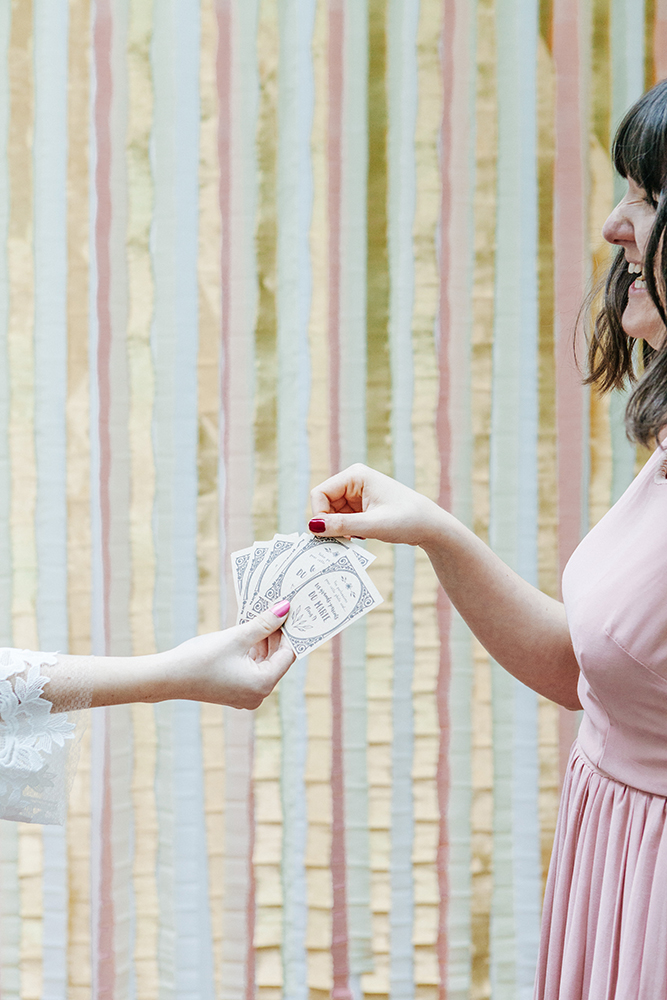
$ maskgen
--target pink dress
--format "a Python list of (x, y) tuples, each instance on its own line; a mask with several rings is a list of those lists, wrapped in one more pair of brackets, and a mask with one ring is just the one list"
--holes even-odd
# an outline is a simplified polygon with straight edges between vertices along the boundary
[(535, 994), (536, 1000), (666, 1000), (667, 988), (667, 451), (657, 450), (623, 496), (583, 541), (569, 561), (563, 580), (563, 595), (576, 656), (581, 668), (578, 692), (585, 714), (566, 775), (546, 893)]

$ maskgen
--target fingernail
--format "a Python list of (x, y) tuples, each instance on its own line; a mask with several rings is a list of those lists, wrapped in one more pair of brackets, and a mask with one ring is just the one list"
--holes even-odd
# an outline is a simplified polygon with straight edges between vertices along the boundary
[(362, 536), (350, 536), (353, 538), (359, 540), (364, 540), (366, 539)]
[(321, 533), (325, 531), (325, 523), (322, 519), (314, 518), (309, 521), (309, 529), (314, 533)]
[(286, 600), (277, 604), (270, 609), (271, 613), (277, 618), (281, 618), (287, 615), (290, 609), (290, 602)]

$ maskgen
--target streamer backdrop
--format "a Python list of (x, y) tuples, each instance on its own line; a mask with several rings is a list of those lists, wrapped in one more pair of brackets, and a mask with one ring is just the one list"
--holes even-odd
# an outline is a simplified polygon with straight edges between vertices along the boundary
[[(445, 503), (529, 580), (556, 596), (560, 571), (581, 534), (603, 514), (644, 459), (624, 440), (621, 394), (602, 401), (583, 389), (572, 356), (572, 329), (583, 294), (608, 259), (599, 228), (622, 189), (607, 154), (615, 123), (644, 88), (667, 73), (666, 0), (84, 0), (5, 0), (0, 9), (0, 639), (3, 644), (80, 653), (146, 653), (234, 621), (227, 555), (257, 538), (304, 528), (309, 487), (349, 462), (365, 461)], [(521, 1000), (531, 997), (542, 889), (555, 825), (559, 777), (578, 720), (518, 684), (488, 659), (447, 604), (422, 553), (372, 544), (383, 608), (293, 669), (256, 715), (182, 702), (94, 711), (87, 729), (66, 829), (0, 823), (0, 991), (5, 1000), (339, 998)]]

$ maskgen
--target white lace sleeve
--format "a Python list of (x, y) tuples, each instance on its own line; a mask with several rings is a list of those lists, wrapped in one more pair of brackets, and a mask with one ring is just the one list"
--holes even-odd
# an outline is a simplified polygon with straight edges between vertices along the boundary
[[(65, 817), (72, 766), (68, 767), (69, 751), (75, 743), (76, 723), (63, 711), (53, 711), (53, 705), (44, 695), (44, 688), (58, 673), (58, 658), (56, 654), (0, 647), (0, 818), (19, 821), (48, 824), (62, 823)], [(86, 683), (77, 685), (76, 680), (69, 674), (66, 679), (71, 692), (66, 705), (67, 710), (85, 707), (89, 702)]]

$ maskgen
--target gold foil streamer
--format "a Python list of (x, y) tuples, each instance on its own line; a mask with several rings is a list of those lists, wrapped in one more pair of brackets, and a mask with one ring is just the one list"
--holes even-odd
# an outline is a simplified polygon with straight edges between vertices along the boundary
[(373, 580), (386, 602), (367, 618), (367, 676), (368, 710), (367, 716), (368, 806), (370, 842), (372, 936), (372, 945), (375, 967), (373, 972), (362, 976), (364, 993), (389, 995), (389, 919), (391, 886), (390, 875), (392, 745), (393, 605), (393, 555), (391, 547), (379, 542), (370, 541), (367, 547), (378, 558), (368, 569)]
[[(277, 490), (278, 474), (277, 435), (277, 171), (279, 25), (277, 6), (270, 0), (262, 0), (259, 15), (257, 46), (260, 82), (260, 102), (257, 141), (259, 180), (256, 246), (259, 296), (255, 336), (255, 476), (253, 506), (255, 538), (270, 538), (277, 530)], [(282, 812), (280, 798), (280, 772), (281, 750), (278, 696), (275, 691), (255, 714), (256, 747), (255, 752), (254, 787), (256, 833), (254, 856), (256, 895), (255, 937), (257, 997), (263, 1000), (279, 997), (282, 983), (282, 899), (281, 878)]]
[[(213, 0), (204, 0), (201, 7), (200, 99), (201, 103), (198, 279), (199, 289), (198, 424), (198, 472), (197, 539), (199, 632), (204, 633), (220, 629), (220, 557), (218, 472), (219, 449), (221, 294), (229, 294), (229, 289), (220, 289), (221, 221), (219, 199), (220, 166), (218, 156), (218, 136), (219, 114), (216, 73), (216, 54), (218, 31)], [(201, 723), (212, 940), (216, 994), (223, 993), (222, 960), (224, 861), (224, 739), (222, 706), (201, 705)]]
[[(369, 0), (368, 125), (367, 257), (367, 460), (370, 465), (386, 473), (392, 473), (391, 426), (391, 379), (388, 332), (389, 310), (388, 215), (388, 176), (387, 143), (388, 117), (386, 81), (388, 0)], [(385, 603), (369, 617), (367, 627), (368, 755), (372, 936), (375, 970), (362, 977), (364, 992), (385, 994), (389, 992), (389, 924), (390, 890), (389, 852), (391, 829), (391, 777), (393, 640), (393, 554), (391, 548), (380, 543), (370, 543), (369, 548), (378, 558), (369, 569), (373, 581), (385, 598)]]
[(255, 538), (270, 538), (277, 529), (277, 388), (276, 384), (277, 362), (277, 140), (278, 124), (277, 95), (278, 53), (279, 47), (277, 9), (271, 0), (261, 0), (257, 45), (260, 80), (260, 100), (257, 145), (259, 176), (256, 240), (258, 302), (255, 332), (255, 482), (253, 509)]
[[(600, 396), (593, 387), (590, 392), (589, 411), (589, 445), (590, 467), (588, 497), (590, 526), (594, 526), (608, 510), (611, 504), (613, 473), (613, 454), (610, 421), (610, 394)], [(602, 226), (613, 204), (613, 171), (607, 150), (600, 143), (596, 135), (590, 137), (589, 150), (590, 189), (589, 202), (590, 243), (594, 282), (603, 275), (611, 261), (612, 254), (600, 235)]]
[(390, 437), (391, 383), (388, 332), (389, 308), (387, 131), (388, 117), (386, 83), (387, 59), (386, 22), (388, 5), (386, 0), (368, 0), (369, 31), (368, 104), (367, 266), (367, 455), (370, 466), (389, 474), (392, 470)]
[[(610, 261), (609, 248), (601, 238), (601, 228), (613, 204), (613, 174), (609, 156), (611, 120), (611, 10), (609, 5), (602, 0), (594, 0), (592, 10), (591, 91), (591, 113), (588, 162), (590, 174), (589, 203), (589, 241), (594, 283), (603, 275)], [(589, 412), (590, 429), (589, 434), (590, 473), (589, 480), (589, 520), (592, 527), (610, 507), (613, 475), (613, 455), (609, 411), (610, 398), (608, 394), (602, 397), (593, 388), (590, 393)]]
[(657, 8), (659, 0), (644, 0), (644, 13), (645, 23), (644, 46), (644, 88), (649, 89), (654, 83), (658, 82), (656, 78), (656, 71), (654, 53), (655, 22), (657, 14)]
[(67, 430), (68, 576), (69, 652), (89, 656), (91, 649), (90, 625), (91, 613), (90, 455), (89, 434), (88, 329), (89, 199), (88, 134), (90, 103), (88, 48), (90, 36), (90, 0), (70, 0), (69, 16), (68, 141), (68, 196), (67, 209), (68, 268), (67, 287), (68, 358)]
[[(438, 153), (442, 112), (442, 72), (439, 49), (442, 20), (441, 0), (421, 0), (417, 42), (418, 101), (415, 135), (416, 178), (416, 200), (413, 233), (415, 272), (415, 292), (412, 326), (414, 377), (414, 397), (412, 417), (415, 464), (415, 488), (434, 499), (438, 496), (440, 467), (435, 425), (438, 396), (438, 363), (433, 332), (438, 311), (439, 287), (436, 235), (442, 198)], [(440, 740), (437, 699), (440, 647), (436, 605), (438, 584), (428, 558), (419, 548), (415, 555), (415, 575), (413, 596), (415, 657), (413, 679), (414, 709), (414, 833), (413, 856), (414, 894), (414, 976), (421, 997), (437, 1000), (440, 977), (436, 950), (440, 907), (437, 861), (440, 821), (437, 778)]]
[[(11, 384), (10, 393), (9, 442), (11, 472), (12, 608), (13, 642), (18, 647), (38, 648), (36, 613), (37, 561), (34, 523), (36, 495), (36, 463), (34, 437), (34, 358), (33, 335), (34, 314), (32, 145), (34, 112), (32, 52), (33, 11), (31, 3), (13, 2), (9, 51), (10, 111), (8, 156), (11, 198), (9, 218), (8, 255), (10, 297), (9, 303), (8, 353)], [(20, 966), (21, 996), (29, 1000), (39, 1000), (41, 993), (41, 923), (42, 853), (40, 828), (20, 823), (18, 831), (18, 854), (20, 897)]]
[[(67, 529), (69, 652), (86, 656), (91, 652), (91, 569), (88, 326), (89, 290), (88, 274), (89, 254), (89, 164), (88, 159), (90, 96), (89, 68), (90, 22), (90, 0), (69, 0), (69, 25), (67, 209), (67, 311), (68, 333), (66, 426), (67, 430)], [(68, 967), (68, 997), (72, 1000), (88, 1000), (91, 990), (90, 877), (90, 733), (89, 729), (82, 738), (78, 766), (70, 798), (67, 825), (67, 845), (69, 901), (67, 963)]]
[(21, 912), (21, 944), (20, 948), (21, 1000), (41, 1000), (42, 994), (42, 893), (43, 859), (42, 831), (40, 826), (21, 823), (19, 827), (18, 848), (18, 871), (20, 890)]
[[(494, 300), (497, 155), (496, 28), (494, 0), (479, 0), (477, 9), (476, 163), (474, 210), (474, 248), (472, 354), (471, 381), (472, 385), (473, 469), (472, 493), (474, 531), (488, 541), (489, 511), (489, 473)], [(472, 837), (472, 993), (474, 1000), (490, 996), (489, 961), (493, 839), (493, 775), (490, 657), (475, 642), (472, 718), (472, 774), (473, 792), (471, 821)]]
[(12, 483), (11, 512), (13, 587), (12, 617), (14, 642), (17, 646), (36, 649), (38, 645), (35, 605), (37, 575), (34, 524), (36, 492), (36, 473), (34, 435), (34, 361), (33, 335), (34, 315), (32, 138), (34, 107), (32, 60), (32, 4), (13, 2), (10, 46), (9, 50), (10, 110), (8, 161), (11, 193), (8, 244), (9, 284), (10, 288), (8, 350), (11, 381), (9, 439)]
[[(538, 230), (537, 264), (538, 284), (538, 525), (537, 531), (538, 581), (539, 588), (557, 600), (560, 592), (558, 562), (558, 509), (556, 427), (556, 387), (554, 329), (554, 269), (553, 224), (555, 135), (554, 130), (555, 95), (555, 72), (547, 41), (550, 34), (550, 25), (542, 24), (543, 33), (538, 37), (537, 58)], [(554, 703), (540, 696), (538, 702), (539, 811), (542, 890), (545, 886), (555, 829), (559, 798), (559, 757), (558, 708)]]
[(218, 159), (218, 105), (215, 69), (216, 65), (217, 27), (213, 0), (203, 0), (202, 9), (200, 84), (201, 117), (200, 140), (199, 230), (198, 280), (199, 288), (198, 422), (199, 426), (198, 469), (198, 524), (197, 553), (199, 572), (199, 632), (209, 632), (220, 628), (220, 590), (218, 474), (219, 444), (221, 297), (220, 274), (221, 221), (218, 194), (220, 175)]
[(83, 735), (80, 747), (80, 758), (70, 797), (67, 824), (67, 845), (69, 898), (67, 959), (68, 965), (68, 1000), (88, 1000), (91, 995), (90, 856), (91, 831), (90, 810), (90, 757), (91, 731), (89, 726)]

